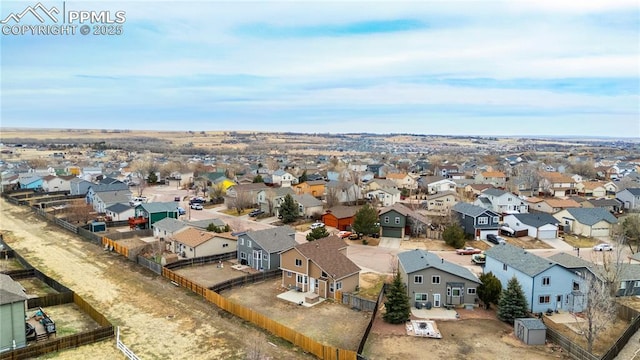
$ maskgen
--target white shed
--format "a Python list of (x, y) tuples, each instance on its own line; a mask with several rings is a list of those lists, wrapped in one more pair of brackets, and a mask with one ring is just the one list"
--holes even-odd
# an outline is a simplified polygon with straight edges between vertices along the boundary
[(546, 327), (541, 319), (533, 318), (521, 318), (515, 319), (514, 326), (514, 330), (516, 337), (528, 345), (544, 345), (546, 340)]

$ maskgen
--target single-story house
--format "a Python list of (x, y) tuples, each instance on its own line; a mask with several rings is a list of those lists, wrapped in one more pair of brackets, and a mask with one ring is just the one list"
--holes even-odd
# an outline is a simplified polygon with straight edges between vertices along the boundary
[(237, 246), (237, 238), (228, 233), (221, 233), (209, 232), (199, 229), (188, 227), (174, 234), (171, 238), (171, 246), (172, 252), (176, 253), (184, 258), (194, 258), (221, 254), (235, 251)]
[(559, 222), (565, 232), (588, 237), (608, 238), (612, 230), (612, 226), (619, 221), (605, 208), (570, 208), (561, 211), (553, 215)]
[(528, 230), (528, 236), (539, 239), (556, 239), (558, 236), (558, 225), (559, 221), (550, 214), (540, 213), (533, 213), (531, 214), (512, 214), (504, 216), (503, 221), (503, 225), (505, 225), (516, 232), (524, 230)]

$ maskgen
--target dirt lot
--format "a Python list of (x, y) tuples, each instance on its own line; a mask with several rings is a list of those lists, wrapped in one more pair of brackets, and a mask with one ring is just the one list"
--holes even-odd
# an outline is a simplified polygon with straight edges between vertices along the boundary
[(247, 275), (247, 273), (240, 271), (231, 268), (231, 263), (227, 262), (223, 262), (223, 267), (219, 268), (217, 264), (210, 264), (199, 266), (187, 267), (175, 270), (174, 272), (181, 276), (185, 277), (198, 284), (206, 287), (210, 287), (223, 281)]
[(27, 278), (16, 280), (25, 290), (26, 294), (30, 297), (40, 297), (45, 296), (50, 294), (54, 294), (58, 293), (56, 290), (50, 287), (44, 282), (37, 278), (33, 277), (34, 278)]
[(236, 288), (223, 292), (223, 295), (267, 316), (308, 336), (326, 344), (350, 350), (357, 350), (358, 345), (369, 321), (371, 313), (354, 311), (347, 307), (329, 300), (308, 308), (276, 298), (277, 295), (286, 290), (280, 287), (281, 280), (278, 279), (243, 287)]
[[(73, 303), (67, 304), (43, 308), (44, 312), (55, 322), (56, 328), (56, 336), (59, 337), (80, 333), (80, 332), (93, 330), (99, 328), (99, 324), (92, 319)], [(38, 309), (29, 309), (26, 316), (32, 316)]]
[(523, 344), (514, 336), (512, 327), (495, 319), (465, 319), (461, 315), (461, 320), (453, 321), (437, 321), (437, 325), (444, 338), (438, 339), (422, 338), (407, 336), (404, 325), (394, 325), (386, 324), (378, 315), (364, 350), (364, 355), (371, 360), (385, 359), (389, 360), (422, 359), (430, 358), (439, 359), (476, 359), (480, 360), (515, 359), (540, 360), (545, 359), (570, 359), (561, 353), (559, 348), (554, 346), (528, 346)]
[[(233, 317), (218, 315), (217, 309), (199, 297), (184, 289), (177, 288), (161, 277), (141, 268), (116, 254), (103, 251), (101, 247), (89, 243), (42, 221), (25, 208), (13, 206), (2, 200), (0, 215), (0, 226), (6, 242), (28, 260), (32, 265), (76, 292), (101, 312), (115, 325), (121, 327), (121, 338), (141, 359), (244, 359), (247, 351), (259, 349), (272, 359), (311, 359), (307, 355), (274, 337), (266, 334)], [(116, 359), (125, 357), (115, 348), (115, 341), (107, 341), (66, 351), (55, 356), (61, 359)], [(274, 343), (276, 347), (269, 345), (268, 341)]]

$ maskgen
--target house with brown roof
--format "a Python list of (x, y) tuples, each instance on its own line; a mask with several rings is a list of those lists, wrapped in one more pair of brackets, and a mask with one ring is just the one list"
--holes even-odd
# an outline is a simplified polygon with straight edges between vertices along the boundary
[(294, 185), (293, 188), (296, 194), (299, 195), (307, 194), (317, 198), (321, 198), (325, 192), (325, 186), (326, 182), (323, 180), (316, 180), (314, 181), (308, 181)]
[(492, 188), (494, 188), (494, 186), (490, 184), (469, 184), (464, 187), (464, 192), (470, 195), (472, 195), (476, 197), (480, 195), (486, 190)]
[(398, 188), (413, 189), (417, 189), (417, 181), (407, 173), (387, 173), (386, 178), (387, 180), (391, 180), (395, 183)]
[(581, 207), (580, 203), (579, 203), (572, 199), (565, 199), (547, 198), (543, 199), (535, 197), (530, 197), (532, 198), (527, 198), (526, 202), (529, 204), (529, 212), (542, 212), (550, 214), (554, 214), (562, 210), (569, 208), (577, 208)]
[(478, 183), (483, 184), (490, 184), (495, 187), (504, 188), (506, 183), (506, 177), (505, 173), (498, 171), (484, 171), (486, 172), (481, 172), (476, 175), (475, 179)]
[(583, 196), (588, 197), (601, 198), (607, 196), (607, 190), (605, 187), (605, 183), (601, 182), (589, 181), (584, 181), (576, 184), (577, 194)]
[(229, 233), (218, 233), (205, 231), (191, 227), (188, 227), (176, 233), (171, 237), (169, 246), (171, 251), (183, 258), (194, 258), (214, 255), (237, 251), (237, 238)]
[(558, 172), (544, 171), (540, 173), (541, 179), (539, 183), (539, 192), (548, 194), (554, 196), (559, 197), (572, 195), (577, 193), (576, 185), (577, 185), (575, 180), (568, 176)]
[(312, 292), (323, 298), (337, 299), (337, 292), (354, 292), (359, 285), (359, 274), (361, 269), (346, 256), (346, 249), (348, 245), (341, 239), (336, 236), (331, 236), (298, 245), (280, 253), (280, 269), (282, 269), (282, 286), (291, 289), (295, 288), (303, 292)]
[(325, 225), (333, 227), (339, 230), (345, 230), (353, 224), (354, 219), (355, 215), (360, 208), (359, 206), (347, 206), (339, 205), (326, 210), (326, 213), (321, 216), (322, 221)]

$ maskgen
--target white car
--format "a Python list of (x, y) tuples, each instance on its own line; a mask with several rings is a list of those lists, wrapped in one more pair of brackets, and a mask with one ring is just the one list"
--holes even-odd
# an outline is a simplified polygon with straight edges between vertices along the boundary
[(593, 247), (593, 250), (596, 251), (613, 251), (613, 247), (609, 244), (603, 243), (604, 244), (599, 244)]
[(195, 203), (190, 205), (190, 208), (196, 210), (203, 210), (203, 206), (202, 205), (198, 203)]
[(318, 228), (323, 227), (326, 225), (323, 223), (319, 222), (315, 222), (310, 225), (310, 229), (313, 229), (311, 230)]

